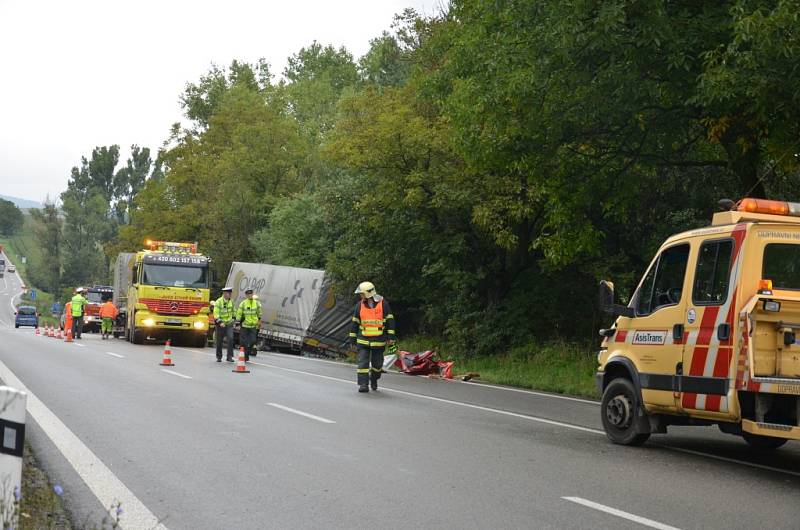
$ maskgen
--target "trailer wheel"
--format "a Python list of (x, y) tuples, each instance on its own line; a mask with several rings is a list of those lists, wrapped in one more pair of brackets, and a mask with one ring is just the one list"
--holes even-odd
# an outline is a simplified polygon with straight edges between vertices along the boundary
[(650, 433), (641, 433), (636, 431), (636, 416), (641, 404), (635, 388), (630, 380), (623, 378), (615, 378), (605, 389), (601, 404), (601, 418), (603, 426), (609, 440), (616, 444), (636, 446), (643, 444), (650, 437)]
[(783, 438), (779, 438), (768, 436), (758, 435), (747, 432), (743, 432), (742, 435), (743, 439), (749, 444), (751, 448), (761, 451), (769, 451), (774, 450), (784, 445), (788, 440)]

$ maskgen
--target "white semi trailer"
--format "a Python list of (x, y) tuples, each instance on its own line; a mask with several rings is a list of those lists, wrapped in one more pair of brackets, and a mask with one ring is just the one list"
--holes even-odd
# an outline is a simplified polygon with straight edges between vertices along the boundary
[(245, 290), (251, 287), (263, 305), (262, 325), (258, 335), (263, 348), (290, 349), (297, 352), (303, 351), (326, 355), (334, 355), (338, 353), (350, 329), (355, 302), (335, 295), (330, 277), (325, 271), (312, 269), (245, 262), (233, 262), (225, 285), (233, 289), (232, 298), (237, 306), (245, 297)]

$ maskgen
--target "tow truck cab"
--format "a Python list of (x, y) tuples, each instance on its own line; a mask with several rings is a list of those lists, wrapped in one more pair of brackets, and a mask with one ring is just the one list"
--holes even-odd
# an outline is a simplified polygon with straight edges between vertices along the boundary
[(601, 308), (617, 317), (612, 328), (599, 331), (603, 339), (598, 358), (597, 385), (602, 394), (601, 417), (608, 438), (615, 443), (635, 446), (647, 440), (651, 433), (665, 433), (668, 425), (718, 425), (723, 432), (742, 435), (749, 444), (760, 449), (775, 449), (789, 440), (800, 440), (800, 204), (747, 198), (735, 203), (724, 200), (727, 210), (714, 215), (711, 226), (670, 236), (659, 249), (627, 305), (614, 304), (613, 283), (601, 282)]

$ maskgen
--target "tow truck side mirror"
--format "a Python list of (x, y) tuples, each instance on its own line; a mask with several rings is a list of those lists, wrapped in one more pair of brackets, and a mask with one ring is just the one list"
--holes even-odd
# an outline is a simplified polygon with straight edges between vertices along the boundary
[(634, 317), (635, 315), (634, 309), (623, 305), (614, 303), (614, 283), (604, 280), (600, 282), (599, 289), (599, 306), (601, 311), (605, 313), (610, 314), (615, 317), (618, 316), (624, 316), (630, 318)]

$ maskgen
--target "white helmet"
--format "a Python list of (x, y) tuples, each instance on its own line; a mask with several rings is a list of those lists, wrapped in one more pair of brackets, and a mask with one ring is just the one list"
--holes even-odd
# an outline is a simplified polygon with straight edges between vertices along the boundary
[(374, 297), (376, 293), (374, 284), (370, 282), (366, 281), (360, 283), (357, 288), (354, 292), (354, 294), (363, 294), (366, 298), (370, 298)]

